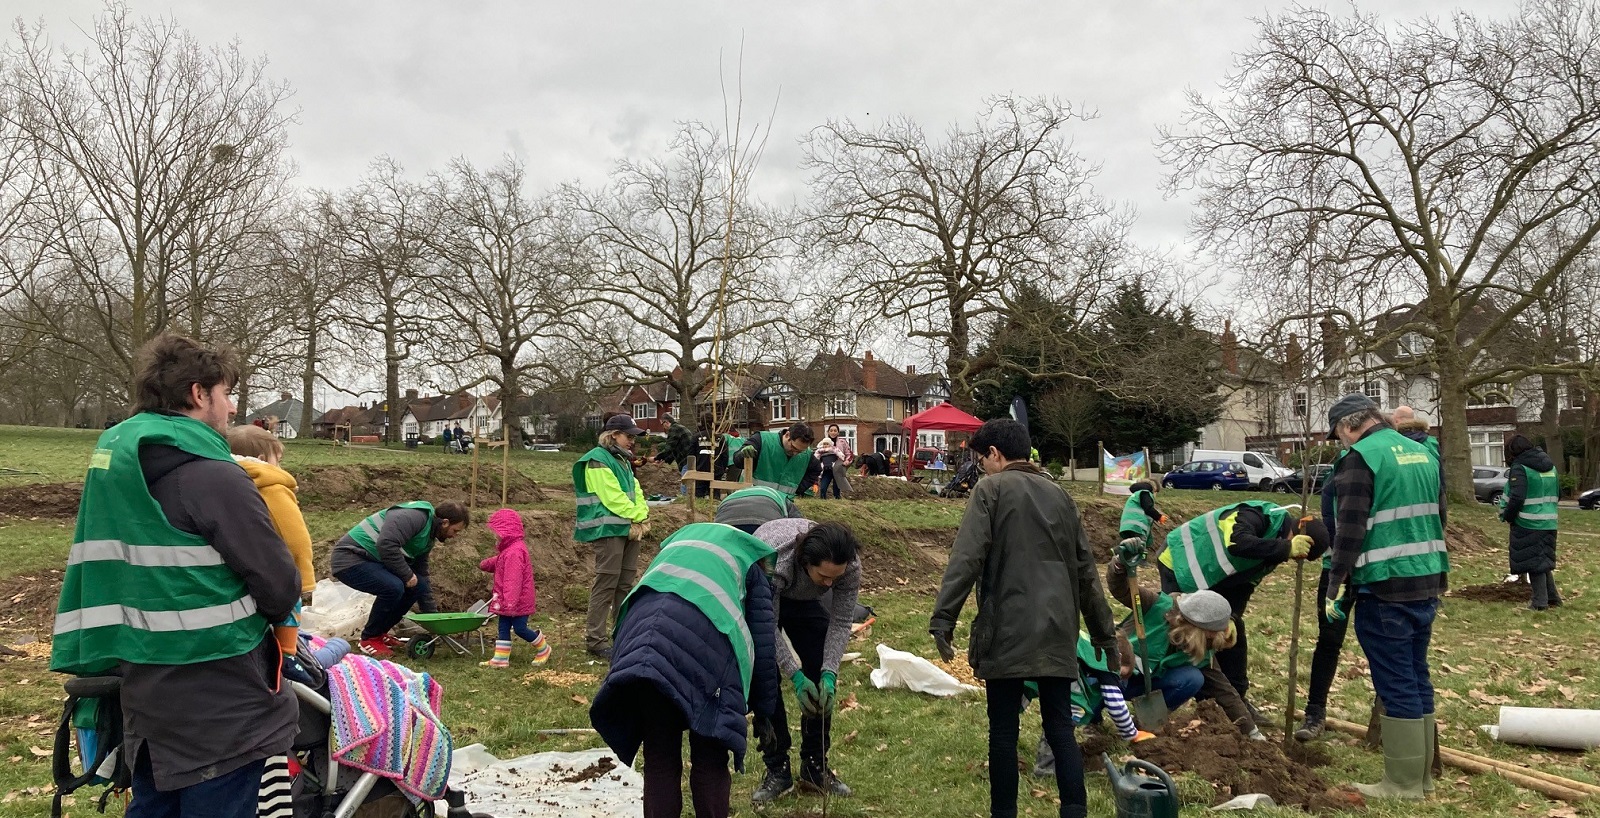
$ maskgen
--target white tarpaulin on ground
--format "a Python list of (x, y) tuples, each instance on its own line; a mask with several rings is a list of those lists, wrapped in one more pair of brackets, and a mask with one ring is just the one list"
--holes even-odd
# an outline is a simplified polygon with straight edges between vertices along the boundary
[(949, 697), (965, 692), (979, 692), (981, 688), (964, 684), (926, 659), (911, 653), (893, 649), (880, 643), (876, 648), (880, 661), (880, 667), (872, 671), (870, 677), (874, 686), (880, 689), (903, 688), (940, 697)]
[(575, 753), (545, 752), (502, 761), (487, 752), (480, 743), (454, 751), (449, 786), (465, 795), (467, 810), (504, 818), (639, 818), (642, 814), (642, 776), (620, 762), (608, 748)]
[(369, 615), (375, 596), (355, 590), (339, 582), (325, 579), (318, 582), (313, 591), (313, 605), (301, 609), (300, 626), (302, 630), (325, 637), (339, 637), (354, 642), (360, 637), (360, 633)]

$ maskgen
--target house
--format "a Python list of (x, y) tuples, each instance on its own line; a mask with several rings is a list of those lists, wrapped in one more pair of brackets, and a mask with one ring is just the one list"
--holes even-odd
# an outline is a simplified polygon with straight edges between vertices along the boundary
[[(279, 438), (292, 439), (300, 436), (301, 415), (303, 406), (301, 401), (292, 397), (291, 393), (279, 392), (279, 399), (250, 413), (238, 422), (245, 424), (251, 424), (261, 419)], [(313, 408), (312, 416), (314, 420), (323, 414)]]
[[(503, 404), (498, 395), (484, 395), (475, 403), (469, 415), (476, 434), (494, 438), (501, 437), (504, 423), (502, 410)], [(554, 434), (556, 425), (555, 419), (547, 413), (534, 412), (534, 401), (528, 397), (519, 397), (512, 403), (523, 436), (548, 438)]]
[[(364, 404), (343, 407), (325, 412), (313, 422), (313, 436), (322, 439), (333, 439), (336, 429), (343, 430), (348, 429), (348, 434), (352, 436), (383, 435), (389, 423), (384, 403)], [(339, 431), (342, 440), (346, 431)]]
[(674, 408), (680, 402), (677, 390), (664, 381), (645, 384), (625, 384), (599, 401), (597, 409), (602, 419), (620, 413), (632, 416), (636, 424), (648, 433), (665, 434), (668, 426), (663, 417), (674, 413)]
[(460, 391), (449, 395), (421, 396), (416, 389), (407, 389), (403, 399), (406, 409), (401, 419), (403, 441), (414, 437), (432, 439), (441, 436), (445, 429), (460, 425), (464, 431), (473, 431), (471, 414), (479, 399), (468, 392)]

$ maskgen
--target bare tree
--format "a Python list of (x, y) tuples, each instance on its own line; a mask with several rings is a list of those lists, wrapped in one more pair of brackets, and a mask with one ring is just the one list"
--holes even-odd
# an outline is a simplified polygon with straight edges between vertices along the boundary
[(754, 332), (784, 323), (793, 289), (780, 282), (775, 267), (787, 240), (780, 215), (744, 197), (738, 180), (725, 173), (723, 138), (699, 123), (682, 124), (668, 159), (619, 162), (606, 189), (589, 191), (570, 184), (561, 191), (561, 203), (576, 215), (592, 285), (586, 301), (589, 325), (598, 328), (590, 340), (601, 347), (620, 370), (637, 379), (669, 382), (691, 406), (705, 385), (705, 369), (715, 362), (711, 353), (737, 345)]
[(458, 369), (487, 361), (482, 377), (497, 387), (506, 439), (514, 442), (520, 429), (519, 414), (533, 386), (548, 386), (560, 379), (555, 357), (570, 324), (569, 305), (584, 298), (574, 266), (564, 251), (564, 239), (550, 203), (526, 197), (524, 165), (509, 157), (483, 171), (461, 158), (451, 162), (446, 172), (432, 177), (428, 193), (432, 230), (422, 236), (441, 279), (452, 281), (451, 296), (441, 302), (456, 331), (439, 337), (440, 364)]
[(1019, 281), (1047, 282), (1053, 294), (1064, 299), (1088, 286), (1095, 289), (1106, 270), (1104, 248), (1121, 244), (1125, 219), (1090, 188), (1097, 169), (1073, 150), (1065, 134), (1071, 124), (1091, 117), (1058, 100), (1000, 97), (990, 100), (969, 128), (952, 126), (942, 141), (931, 140), (918, 123), (898, 117), (875, 129), (865, 129), (848, 120), (828, 122), (804, 139), (806, 165), (813, 173), (815, 243), (882, 317), (906, 321), (911, 337), (933, 339), (944, 351), (946, 373), (956, 402), (970, 405), (974, 374), (972, 351), (974, 323), (1004, 312), (1003, 300)]
[[(1465, 404), (1469, 388), (1549, 370), (1551, 365), (1523, 360), (1485, 360), (1522, 314), (1580, 259), (1600, 231), (1600, 153), (1592, 148), (1600, 134), (1600, 54), (1593, 47), (1600, 30), (1592, 5), (1575, 0), (1530, 0), (1508, 21), (1487, 24), (1461, 13), (1449, 24), (1427, 19), (1388, 26), (1370, 14), (1334, 15), (1310, 8), (1261, 20), (1259, 39), (1212, 100), (1192, 92), (1184, 128), (1163, 131), (1161, 151), (1172, 169), (1171, 187), (1199, 189), (1197, 231), (1209, 249), (1236, 267), (1299, 277), (1299, 268), (1282, 264), (1274, 247), (1309, 218), (1323, 231), (1322, 246), (1338, 249), (1338, 287), (1324, 294), (1327, 312), (1355, 325), (1340, 303), (1352, 292), (1418, 307), (1413, 321), (1391, 322), (1367, 342), (1372, 348), (1413, 332), (1432, 341), (1428, 357), (1438, 373), (1447, 479), (1455, 494), (1471, 484)], [(1515, 282), (1509, 264), (1527, 245), (1543, 243), (1558, 229), (1567, 240), (1538, 274)]]
[[(112, 5), (95, 23), (87, 50), (52, 49), (41, 29), (17, 25), (17, 41), (6, 53), (7, 104), (0, 114), (29, 141), (37, 175), (53, 198), (53, 254), (91, 293), (113, 359), (122, 370), (124, 384), (131, 378), (132, 354), (147, 338), (166, 329), (181, 298), (176, 277), (185, 253), (226, 254), (227, 242), (198, 223), (219, 213), (239, 214), (229, 200), (253, 201), (258, 190), (281, 176), (286, 127), (293, 115), (285, 109), (289, 88), (266, 78), (264, 59), (246, 59), (235, 45), (207, 50), (173, 20), (134, 20), (125, 8)], [(59, 343), (88, 348), (81, 338), (59, 337)]]
[(377, 336), (381, 342), (388, 421), (385, 438), (393, 443), (399, 434), (405, 407), (401, 404), (400, 371), (424, 339), (429, 317), (438, 311), (440, 301), (451, 298), (447, 283), (430, 278), (422, 261), (426, 249), (422, 237), (430, 232), (423, 187), (406, 179), (400, 165), (387, 157), (376, 160), (360, 184), (330, 200), (325, 212), (341, 263), (345, 265), (352, 285), (340, 302), (340, 318), (352, 328)]

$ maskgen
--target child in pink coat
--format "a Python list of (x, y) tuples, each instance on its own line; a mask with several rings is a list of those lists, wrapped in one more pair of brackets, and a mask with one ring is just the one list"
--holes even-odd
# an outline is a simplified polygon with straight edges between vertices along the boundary
[(493, 658), (481, 664), (486, 667), (504, 668), (509, 666), (512, 632), (532, 644), (535, 653), (533, 664), (537, 666), (547, 663), (552, 652), (541, 632), (528, 626), (528, 618), (536, 612), (536, 587), (528, 549), (524, 539), (524, 524), (519, 514), (512, 509), (501, 508), (488, 518), (487, 526), (498, 538), (496, 555), (480, 562), (480, 570), (493, 573), (493, 593), (488, 610), (499, 618), (498, 636)]

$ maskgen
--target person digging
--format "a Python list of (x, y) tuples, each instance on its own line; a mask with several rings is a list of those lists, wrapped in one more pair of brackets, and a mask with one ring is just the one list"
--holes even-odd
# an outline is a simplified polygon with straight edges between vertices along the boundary
[(1279, 565), (1292, 560), (1319, 559), (1331, 543), (1326, 528), (1318, 520), (1303, 520), (1299, 514), (1269, 501), (1245, 501), (1224, 506), (1196, 518), (1170, 532), (1158, 561), (1162, 591), (1169, 594), (1213, 590), (1229, 602), (1236, 631), (1236, 644), (1216, 654), (1216, 663), (1250, 711), (1254, 722), (1263, 720), (1249, 700), (1247, 629), (1242, 616), (1258, 584)]
[[(1085, 634), (1080, 634), (1077, 649), (1080, 676), (1072, 683), (1071, 705), (1072, 720), (1075, 727), (1100, 724), (1103, 716), (1109, 716), (1119, 738), (1132, 744), (1156, 737), (1153, 733), (1138, 729), (1126, 701), (1118, 669), (1110, 665)], [(1046, 737), (1040, 736), (1033, 773), (1037, 777), (1055, 776), (1055, 759)], [(1035, 682), (1024, 684), (1025, 694), (1022, 710), (1026, 710), (1029, 703), (1038, 697), (1039, 689)]]

